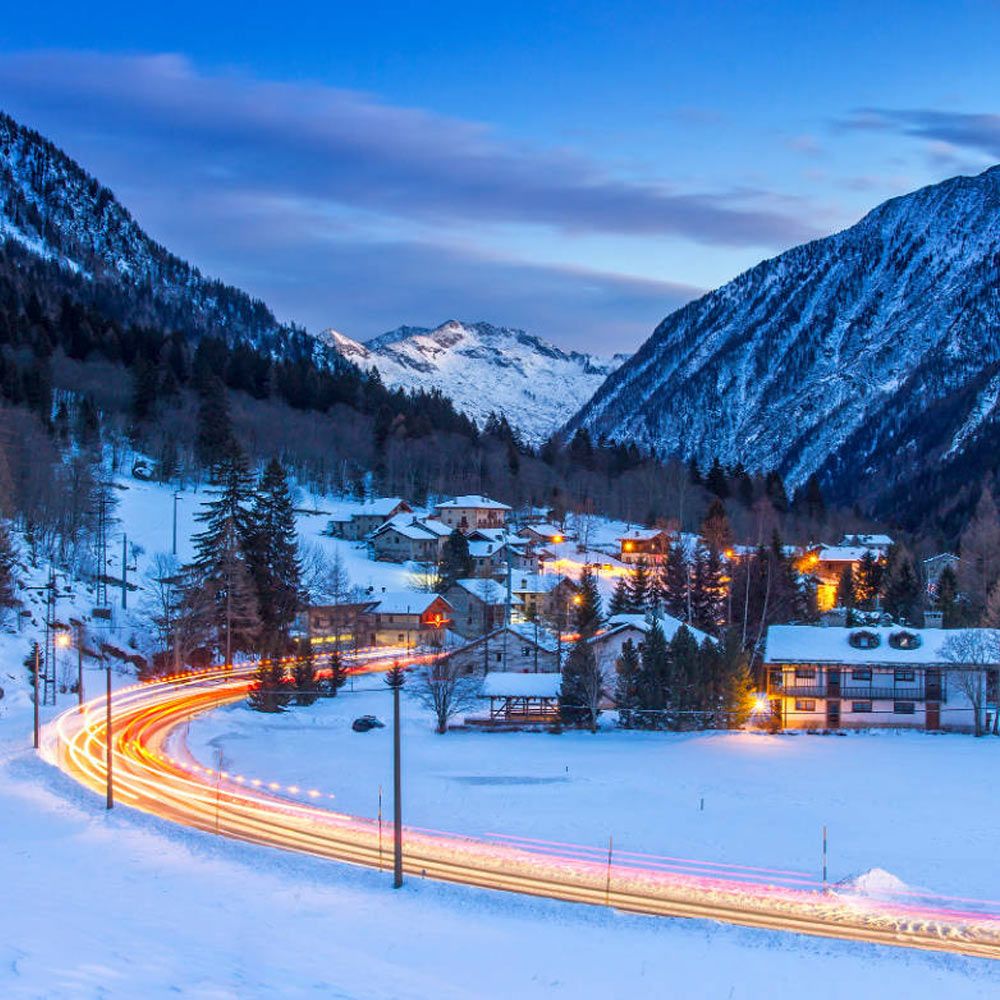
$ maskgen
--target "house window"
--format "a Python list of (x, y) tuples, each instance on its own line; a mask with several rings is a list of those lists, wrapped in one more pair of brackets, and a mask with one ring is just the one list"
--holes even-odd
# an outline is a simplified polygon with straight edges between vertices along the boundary
[(857, 713), (872, 713), (872, 701), (852, 701), (852, 712)]
[(405, 640), (405, 635), (401, 633), (397, 635), (397, 639), (398, 643), (402, 644)]
[(871, 669), (855, 669), (851, 671), (851, 676), (853, 681), (871, 682), (872, 678), (872, 673)]
[(911, 701), (896, 701), (894, 704), (894, 714), (913, 715), (915, 712), (915, 703)]
[(531, 648), (528, 646), (522, 646), (521, 656), (529, 656), (531, 653)]
[(502, 662), (502, 660), (503, 656), (502, 651), (499, 651), (495, 654), (496, 662)]
[(815, 680), (817, 675), (816, 668), (796, 668), (795, 675), (796, 680)]
[(812, 699), (796, 699), (795, 704), (795, 710), (798, 712), (814, 712), (816, 707), (816, 702)]
[(911, 669), (897, 669), (894, 673), (895, 682), (913, 682), (915, 679), (915, 672)]

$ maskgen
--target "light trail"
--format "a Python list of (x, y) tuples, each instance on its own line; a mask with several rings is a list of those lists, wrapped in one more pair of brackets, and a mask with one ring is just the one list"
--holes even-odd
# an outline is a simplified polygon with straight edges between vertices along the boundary
[[(407, 873), (460, 884), (609, 907), (644, 914), (708, 919), (752, 927), (998, 959), (1000, 955), (1000, 913), (980, 901), (942, 897), (890, 902), (818, 887), (807, 873), (621, 851), (614, 853), (609, 867), (606, 849), (521, 837), (483, 839), (406, 827), (404, 831), (404, 868)], [(319, 804), (329, 793), (213, 770), (196, 761), (180, 737), (192, 718), (245, 697), (253, 675), (253, 665), (238, 665), (230, 670), (218, 668), (120, 689), (113, 694), (113, 762), (116, 799), (123, 804), (187, 826), (240, 840), (380, 869), (390, 856), (382, 851), (376, 820), (340, 813)], [(105, 793), (106, 705), (103, 696), (61, 714), (45, 727), (41, 753), (46, 759), (89, 788)], [(388, 669), (397, 660), (377, 657), (354, 665), (360, 674)], [(391, 842), (392, 824), (382, 823), (383, 835)]]

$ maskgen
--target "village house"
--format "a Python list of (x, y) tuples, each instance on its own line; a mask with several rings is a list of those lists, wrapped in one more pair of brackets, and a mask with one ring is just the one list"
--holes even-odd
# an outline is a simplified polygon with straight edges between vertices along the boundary
[[(302, 626), (306, 635), (318, 652), (327, 652), (333, 649), (346, 652), (357, 648), (364, 643), (360, 626), (366, 615), (377, 605), (377, 599), (370, 598), (364, 600), (325, 605), (312, 605), (304, 611)], [(367, 634), (368, 628), (366, 623), (364, 630)]]
[(463, 645), (447, 656), (448, 661), (456, 665), (463, 673), (516, 672), (550, 672), (558, 670), (556, 636), (536, 626), (522, 623), (502, 626)]
[(376, 560), (394, 562), (412, 561), (426, 563), (437, 563), (440, 559), (443, 547), (451, 529), (439, 521), (401, 513), (385, 523), (373, 533), (370, 540), (372, 555)]
[(885, 557), (893, 544), (893, 539), (885, 534), (862, 534), (845, 535), (839, 545), (845, 547), (860, 547), (871, 550), (877, 555)]
[(578, 589), (575, 583), (567, 576), (555, 574), (512, 574), (511, 583), (512, 592), (520, 599), (520, 615), (527, 621), (554, 620), (566, 611)]
[(870, 553), (879, 559), (885, 558), (875, 549), (870, 549), (864, 546), (831, 546), (824, 545), (808, 549), (797, 561), (798, 570), (813, 577), (816, 581), (817, 605), (820, 611), (828, 611), (836, 605), (838, 586), (842, 575), (849, 566), (855, 575), (857, 574), (861, 561)]
[(924, 578), (928, 594), (932, 596), (937, 594), (939, 581), (942, 573), (948, 569), (957, 574), (961, 559), (956, 554), (949, 552), (944, 552), (924, 559), (922, 565)]
[(362, 540), (386, 522), (397, 515), (411, 513), (412, 509), (406, 501), (397, 497), (371, 499), (366, 502), (358, 509), (347, 514), (332, 518), (328, 525), (328, 533), (334, 536), (355, 541)]
[(662, 611), (645, 614), (622, 614), (611, 616), (600, 631), (590, 641), (603, 675), (613, 684), (617, 661), (626, 642), (630, 641), (640, 650), (654, 624), (658, 624), (668, 643), (672, 640), (681, 627), (685, 625), (700, 647), (706, 640), (714, 643), (716, 640), (702, 631)]
[(454, 609), (448, 601), (440, 595), (409, 591), (395, 591), (372, 595), (373, 606), (364, 611), (358, 622), (358, 633), (362, 637), (364, 646), (405, 646), (411, 648), (422, 646), (440, 646), (452, 624)]
[(664, 562), (668, 553), (671, 539), (669, 533), (660, 529), (633, 528), (616, 539), (619, 547), (619, 559), (626, 564), (634, 564), (641, 562), (651, 565), (657, 565)]
[(466, 534), (478, 528), (504, 528), (507, 514), (512, 509), (507, 505), (480, 495), (464, 495), (445, 501), (434, 506), (433, 510), (435, 517), (453, 529), (457, 528)]
[(522, 527), (518, 533), (520, 537), (531, 543), (541, 546), (547, 546), (560, 544), (572, 537), (557, 526), (550, 523), (546, 522), (535, 524), (528, 524)]
[(996, 711), (1000, 645), (991, 629), (910, 628), (893, 625), (842, 627), (775, 625), (768, 628), (764, 660), (771, 711), (785, 729), (827, 729), (889, 727), (968, 731), (974, 730), (977, 700), (981, 726), (988, 728)]
[[(446, 591), (445, 598), (454, 610), (452, 630), (467, 640), (476, 638), (504, 624), (507, 617), (508, 591), (505, 584), (490, 578), (459, 579)], [(520, 599), (511, 594), (511, 611), (520, 611)]]

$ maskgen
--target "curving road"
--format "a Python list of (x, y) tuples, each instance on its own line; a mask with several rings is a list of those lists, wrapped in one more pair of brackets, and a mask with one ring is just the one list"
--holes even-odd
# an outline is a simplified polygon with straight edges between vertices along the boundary
[[(889, 903), (823, 890), (802, 873), (618, 852), (609, 866), (607, 850), (516, 838), (492, 841), (406, 827), (404, 833), (404, 868), (408, 873), (461, 884), (612, 907), (637, 913), (707, 919), (753, 927), (1000, 959), (1000, 911), (978, 901), (925, 896)], [(244, 698), (252, 676), (252, 666), (183, 675), (117, 690), (113, 696), (112, 746), (115, 801), (187, 826), (241, 840), (370, 867), (391, 867), (392, 825), (331, 811), (319, 804), (320, 792), (267, 784), (205, 767), (191, 757), (183, 740), (183, 727), (195, 716)], [(103, 696), (61, 714), (45, 727), (42, 752), (47, 760), (101, 795), (105, 791), (106, 705)], [(370, 660), (359, 670), (382, 670), (389, 664)]]

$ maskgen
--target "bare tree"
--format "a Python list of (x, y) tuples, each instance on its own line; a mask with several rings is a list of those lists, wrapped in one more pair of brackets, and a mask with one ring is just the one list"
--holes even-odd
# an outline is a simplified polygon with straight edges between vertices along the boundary
[(984, 730), (984, 710), (986, 702), (988, 671), (1000, 668), (1000, 632), (994, 629), (970, 629), (956, 630), (944, 643), (941, 651), (944, 658), (955, 665), (955, 669), (948, 671), (957, 687), (968, 699), (974, 714), (974, 733), (977, 737), (982, 735)]
[(451, 718), (475, 705), (482, 684), (478, 678), (465, 672), (452, 656), (435, 662), (419, 673), (415, 684), (409, 689), (412, 695), (421, 705), (434, 713), (436, 720), (436, 732), (443, 735)]

